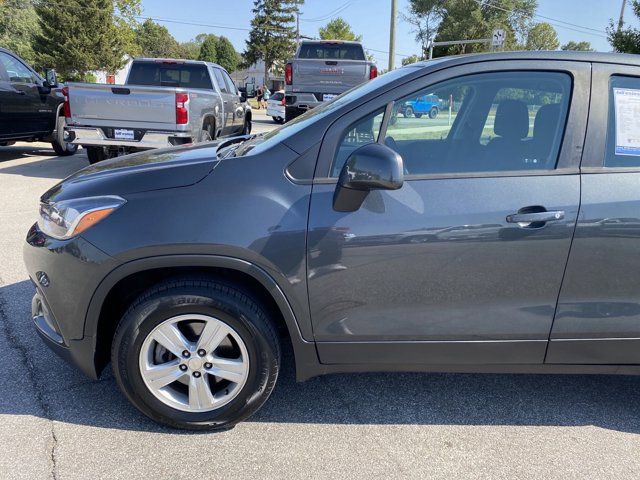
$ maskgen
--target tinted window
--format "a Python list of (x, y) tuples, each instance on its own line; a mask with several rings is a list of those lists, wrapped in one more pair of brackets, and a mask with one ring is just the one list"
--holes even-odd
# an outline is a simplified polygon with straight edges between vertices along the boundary
[(303, 43), (299, 53), (298, 58), (309, 59), (327, 59), (366, 60), (362, 46), (350, 44), (317, 44)]
[(607, 142), (607, 150), (605, 158), (605, 167), (640, 167), (640, 78), (615, 76), (611, 78), (609, 92), (609, 112)]
[(270, 98), (275, 101), (280, 101), (284, 98), (284, 94), (280, 92), (275, 92)]
[[(555, 168), (566, 121), (572, 81), (567, 74), (542, 72), (503, 72), (467, 76), (445, 82), (396, 100), (386, 133), (385, 144), (403, 156), (405, 173), (411, 175), (446, 173), (492, 172)], [(346, 159), (339, 150), (332, 173), (339, 172)], [(378, 116), (376, 111), (369, 118)]]
[(188, 88), (212, 89), (212, 85), (205, 65), (146, 62), (133, 62), (131, 68), (127, 83), (131, 85), (156, 86), (162, 86)]
[(229, 90), (226, 84), (222, 71), (216, 68), (213, 69), (215, 76), (216, 82), (218, 85), (222, 93), (229, 93)]
[(349, 127), (339, 146), (334, 163), (332, 171), (332, 176), (338, 176), (342, 167), (351, 153), (358, 148), (368, 144), (377, 142), (384, 114), (384, 110), (380, 110), (375, 113), (357, 121)]
[(226, 83), (227, 89), (230, 93), (236, 94), (238, 93), (236, 88), (235, 85), (230, 77), (226, 72), (222, 71), (221, 71)]
[(31, 84), (36, 83), (36, 78), (35, 76), (28, 67), (18, 60), (10, 55), (0, 52), (0, 78), (15, 83)]

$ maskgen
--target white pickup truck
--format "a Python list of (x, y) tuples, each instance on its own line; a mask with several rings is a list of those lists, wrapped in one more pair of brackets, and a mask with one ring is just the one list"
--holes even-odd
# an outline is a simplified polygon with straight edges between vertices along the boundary
[(207, 62), (183, 60), (142, 58), (133, 61), (125, 85), (70, 83), (63, 91), (65, 98), (64, 110), (66, 119), (65, 141), (85, 147), (90, 162), (94, 163), (104, 159), (137, 151), (212, 140), (220, 136), (249, 134), (251, 130), (251, 109), (243, 94), (239, 93), (227, 72), (221, 66)]

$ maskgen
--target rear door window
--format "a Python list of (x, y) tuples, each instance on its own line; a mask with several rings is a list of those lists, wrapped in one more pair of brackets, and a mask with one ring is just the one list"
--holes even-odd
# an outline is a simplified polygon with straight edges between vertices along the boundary
[(222, 93), (230, 93), (229, 89), (225, 81), (223, 74), (221, 70), (217, 68), (214, 68), (215, 69), (213, 69), (216, 80), (216, 84), (217, 83)]
[(640, 167), (640, 78), (620, 76), (613, 76), (610, 81), (609, 94), (609, 108), (607, 136), (607, 149), (605, 157), (605, 167)]
[(211, 81), (205, 64), (185, 64), (165, 62), (133, 62), (127, 83), (131, 85), (152, 86), (161, 86), (187, 88), (212, 89)]
[(362, 46), (351, 44), (342, 44), (338, 43), (334, 44), (330, 43), (320, 43), (318, 44), (302, 44), (298, 57), (305, 59), (347, 60), (366, 60)]

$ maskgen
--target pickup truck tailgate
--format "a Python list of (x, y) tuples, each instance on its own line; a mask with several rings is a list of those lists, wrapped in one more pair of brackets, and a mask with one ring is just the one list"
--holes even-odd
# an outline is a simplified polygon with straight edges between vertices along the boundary
[(355, 60), (332, 60), (310, 59), (295, 59), (293, 63), (294, 67), (293, 76), (293, 91), (327, 93), (334, 93), (338, 94), (362, 83), (368, 78), (368, 66), (367, 62)]
[(101, 127), (117, 127), (159, 130), (176, 130), (175, 88), (167, 87), (157, 87), (97, 84), (76, 84), (70, 83), (68, 87), (71, 113), (71, 124)]

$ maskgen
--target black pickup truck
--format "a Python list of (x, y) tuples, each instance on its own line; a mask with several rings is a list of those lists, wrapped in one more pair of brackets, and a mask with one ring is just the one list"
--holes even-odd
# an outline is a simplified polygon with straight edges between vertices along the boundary
[(7, 146), (19, 141), (50, 141), (57, 155), (73, 155), (77, 150), (77, 145), (64, 142), (63, 138), (65, 119), (63, 108), (64, 102), (64, 95), (62, 89), (58, 86), (54, 69), (46, 72), (46, 79), (42, 77), (22, 59), (10, 51), (0, 48), (0, 146)]

